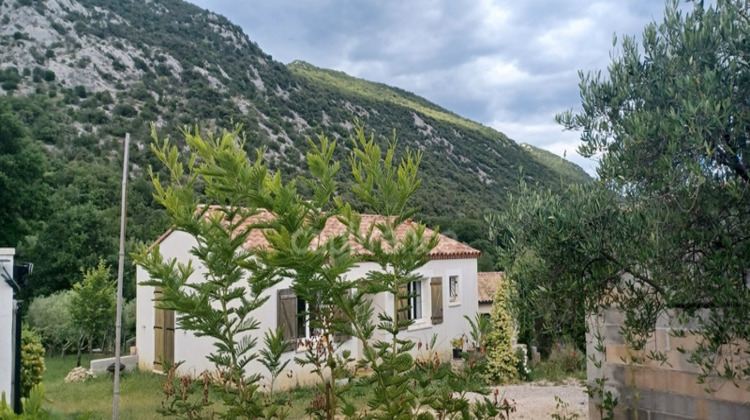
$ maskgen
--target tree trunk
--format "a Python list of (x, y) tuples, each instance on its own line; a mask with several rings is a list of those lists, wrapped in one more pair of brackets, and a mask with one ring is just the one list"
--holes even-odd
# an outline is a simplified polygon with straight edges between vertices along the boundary
[(76, 366), (79, 367), (81, 366), (82, 346), (83, 341), (84, 339), (83, 334), (80, 334), (78, 339), (77, 342), (77, 362)]

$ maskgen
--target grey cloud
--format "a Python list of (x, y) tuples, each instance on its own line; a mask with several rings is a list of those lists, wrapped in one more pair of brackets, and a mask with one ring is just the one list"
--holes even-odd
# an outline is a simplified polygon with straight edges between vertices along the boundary
[(193, 0), (197, 4), (224, 15), (243, 28), (250, 38), (276, 59), (286, 63), (299, 58), (318, 66), (345, 71), (355, 76), (396, 86), (422, 96), (460, 115), (504, 131), (503, 122), (513, 128), (516, 141), (559, 148), (559, 142), (570, 142), (569, 153), (576, 148), (576, 136), (562, 133), (552, 122), (555, 112), (579, 107), (577, 71), (605, 70), (610, 58), (612, 35), (639, 35), (646, 23), (662, 19), (664, 6), (661, 1), (643, 0), (541, 0), (525, 1), (503, 0), (412, 0), (405, 2), (326, 0), (303, 1), (293, 0), (256, 0), (248, 3), (226, 0)]

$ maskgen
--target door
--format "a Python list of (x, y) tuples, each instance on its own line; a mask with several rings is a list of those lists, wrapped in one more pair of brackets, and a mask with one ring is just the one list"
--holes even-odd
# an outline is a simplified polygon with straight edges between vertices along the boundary
[[(174, 362), (174, 311), (155, 308), (154, 334), (155, 334), (154, 370), (163, 372), (165, 363), (171, 366)], [(160, 288), (156, 288), (154, 292), (155, 302), (161, 297), (162, 293)]]

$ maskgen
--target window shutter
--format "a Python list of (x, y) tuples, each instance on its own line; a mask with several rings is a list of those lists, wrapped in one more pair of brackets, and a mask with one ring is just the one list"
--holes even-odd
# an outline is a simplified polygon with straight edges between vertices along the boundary
[(282, 337), (287, 343), (286, 351), (292, 350), (296, 345), (296, 341), (297, 333), (296, 329), (297, 321), (296, 317), (297, 313), (297, 297), (292, 289), (283, 289), (278, 291), (277, 314), (277, 327), (282, 328)]
[(397, 322), (401, 323), (407, 320), (408, 316), (409, 296), (407, 286), (406, 284), (401, 284), (398, 289), (399, 291), (398, 296), (396, 296), (397, 313), (398, 315)]
[(442, 281), (442, 277), (433, 277), (430, 282), (431, 290), (431, 302), (432, 314), (431, 318), (432, 324), (441, 324), (443, 321), (443, 312)]

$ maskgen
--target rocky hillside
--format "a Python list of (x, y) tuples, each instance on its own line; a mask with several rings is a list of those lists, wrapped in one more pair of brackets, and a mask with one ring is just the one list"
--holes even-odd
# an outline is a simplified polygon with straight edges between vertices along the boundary
[[(29, 226), (27, 238), (18, 245), (29, 258), (46, 256), (36, 264), (41, 275), (55, 279), (43, 293), (68, 286), (80, 266), (91, 266), (91, 258), (100, 254), (111, 260), (107, 244), (91, 249), (56, 250), (49, 244), (76, 233), (73, 221), (81, 219), (81, 229), (92, 229), (103, 245), (116, 231), (118, 168), (124, 134), (129, 131), (136, 144), (131, 152), (132, 171), (129, 236), (134, 240), (151, 241), (165, 226), (164, 216), (152, 202), (144, 168), (155, 161), (149, 150), (149, 124), (153, 121), (161, 135), (179, 139), (179, 126), (198, 124), (208, 130), (243, 123), (249, 149), (265, 146), (268, 160), (288, 177), (298, 173), (308, 138), (323, 132), (336, 139), (348, 139), (355, 117), (386, 142), (395, 128), (401, 147), (423, 150), (422, 185), (417, 200), (426, 219), (477, 224), (485, 212), (501, 208), (509, 193), (517, 187), (521, 170), (528, 181), (552, 188), (570, 182), (585, 182), (590, 179), (580, 168), (543, 151), (520, 145), (496, 131), (466, 119), (401, 89), (365, 81), (298, 61), (287, 66), (273, 60), (228, 19), (179, 0), (0, 0), (0, 89), (7, 95), (0, 103), (26, 127), (29, 136), (41, 144), (50, 162), (44, 181), (49, 188), (49, 211)], [(460, 226), (448, 226), (459, 237)], [(468, 242), (479, 238), (458, 237)]]

